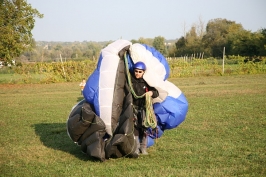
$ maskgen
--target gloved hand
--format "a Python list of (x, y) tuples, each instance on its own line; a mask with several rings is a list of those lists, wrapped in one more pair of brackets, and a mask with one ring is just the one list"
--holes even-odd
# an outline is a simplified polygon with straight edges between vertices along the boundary
[(145, 93), (148, 94), (150, 96), (154, 95), (153, 94), (153, 92), (152, 91), (149, 91)]

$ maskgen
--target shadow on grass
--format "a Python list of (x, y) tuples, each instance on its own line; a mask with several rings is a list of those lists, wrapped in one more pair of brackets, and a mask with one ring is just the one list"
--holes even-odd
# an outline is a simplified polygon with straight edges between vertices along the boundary
[(85, 98), (82, 96), (79, 97), (77, 97), (77, 102), (79, 102)]
[(87, 161), (87, 160), (94, 161), (95, 161), (95, 159), (81, 152), (81, 150), (79, 146), (78, 146), (68, 137), (66, 128), (66, 124), (62, 123), (41, 123), (39, 124), (35, 124), (35, 131), (36, 135), (38, 135), (45, 146), (56, 150), (60, 150), (71, 154), (82, 160)]

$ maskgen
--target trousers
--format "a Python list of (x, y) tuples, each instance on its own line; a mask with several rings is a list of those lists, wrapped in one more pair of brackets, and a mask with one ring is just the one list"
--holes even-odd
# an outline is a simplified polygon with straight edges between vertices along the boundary
[(138, 137), (139, 144), (139, 148), (146, 148), (147, 146), (147, 134), (146, 129), (147, 131), (146, 127), (143, 126), (143, 121), (145, 117), (146, 113), (145, 115), (145, 110), (143, 109), (138, 109), (140, 110), (136, 110), (134, 115), (135, 115), (134, 133), (134, 134), (136, 138)]

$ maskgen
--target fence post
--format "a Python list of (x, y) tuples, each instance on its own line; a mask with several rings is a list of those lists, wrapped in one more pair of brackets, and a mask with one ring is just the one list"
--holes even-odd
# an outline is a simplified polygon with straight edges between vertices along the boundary
[(223, 75), (224, 73), (224, 66), (225, 54), (225, 48), (224, 46), (223, 53)]
[(60, 54), (60, 58), (62, 66), (63, 71), (65, 78), (66, 81), (66, 76), (64, 68), (64, 65), (62, 59), (61, 52)]

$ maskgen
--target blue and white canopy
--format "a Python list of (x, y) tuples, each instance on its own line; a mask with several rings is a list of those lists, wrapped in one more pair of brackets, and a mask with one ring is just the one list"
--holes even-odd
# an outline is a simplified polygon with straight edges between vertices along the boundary
[[(72, 140), (84, 146), (83, 147), (87, 146), (87, 153), (91, 155), (95, 148), (102, 149), (104, 146), (102, 140), (107, 137), (111, 138), (104, 150), (106, 157), (112, 157), (116, 151), (115, 156), (119, 157), (133, 152), (129, 147), (135, 147), (133, 137), (129, 136), (133, 122), (132, 118), (133, 112), (131, 107), (132, 101), (131, 93), (127, 89), (125, 62), (128, 62), (129, 70), (132, 70), (133, 64), (140, 61), (144, 62), (146, 66), (146, 70), (143, 78), (151, 87), (155, 87), (159, 93), (159, 97), (153, 99), (153, 106), (157, 121), (157, 134), (151, 131), (148, 140), (148, 146), (153, 145), (154, 139), (160, 137), (165, 130), (174, 128), (184, 121), (188, 110), (188, 103), (185, 96), (180, 89), (168, 80), (170, 72), (169, 66), (164, 56), (154, 48), (143, 44), (133, 44), (129, 41), (120, 39), (110, 44), (102, 50), (98, 62), (97, 67), (89, 77), (83, 92), (85, 100), (83, 101), (89, 104), (87, 106), (90, 111), (84, 112), (94, 118), (101, 122), (101, 130), (95, 134), (97, 128), (89, 123), (85, 129), (83, 124), (89, 122), (79, 119), (74, 110), (80, 110), (76, 107), (82, 107), (81, 103), (76, 105), (71, 112), (68, 122), (68, 132)], [(97, 158), (103, 159), (103, 150), (98, 153)], [(97, 146), (93, 144), (97, 139), (91, 140), (91, 136), (98, 137)], [(94, 127), (95, 131), (90, 131), (91, 127)], [(103, 136), (104, 132), (108, 136)], [(84, 133), (88, 137), (86, 140)], [(122, 147), (117, 148), (118, 145)], [(82, 133), (80, 130), (82, 127)]]
[[(176, 128), (185, 119), (188, 108), (188, 103), (184, 95), (179, 88), (167, 80), (170, 74), (170, 70), (167, 61), (163, 55), (153, 48), (143, 44), (132, 44), (131, 42), (124, 40), (117, 40), (109, 45), (101, 51), (97, 67), (88, 80), (84, 92), (84, 96), (87, 102), (93, 104), (97, 115), (105, 122), (107, 132), (112, 136), (111, 123), (112, 103), (113, 105), (115, 82), (117, 73), (117, 69), (120, 58), (117, 53), (126, 46), (130, 46), (129, 50), (130, 56), (127, 57), (134, 63), (140, 61), (144, 62), (147, 68), (143, 77), (146, 82), (151, 86), (156, 88), (159, 92), (159, 97), (154, 100), (154, 110), (158, 120), (158, 125), (162, 130)], [(133, 63), (129, 63), (129, 66), (132, 67)]]

